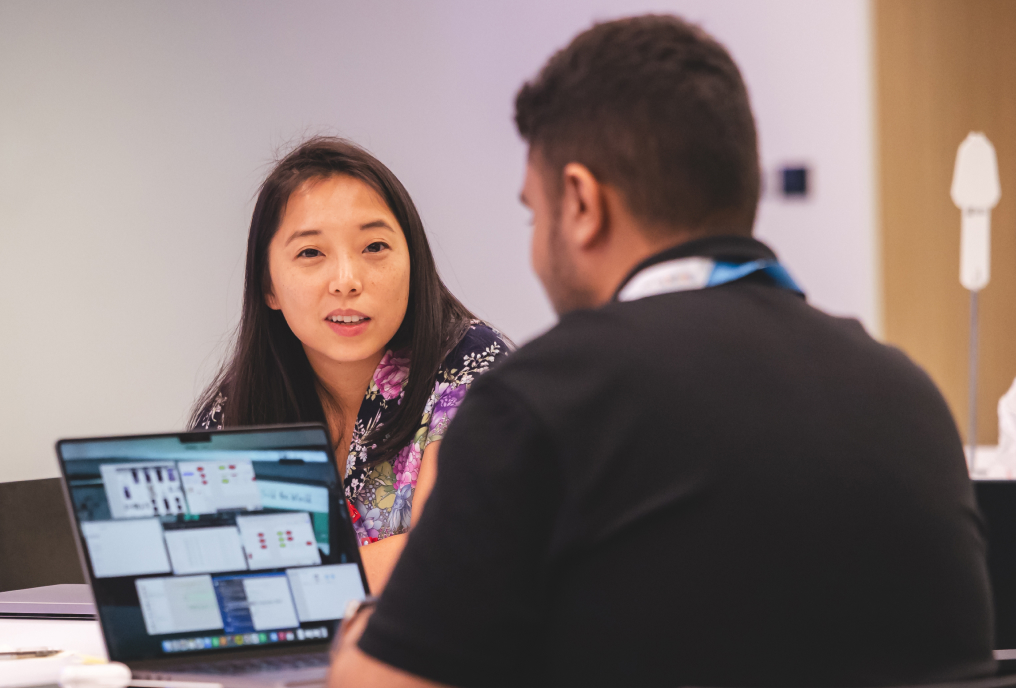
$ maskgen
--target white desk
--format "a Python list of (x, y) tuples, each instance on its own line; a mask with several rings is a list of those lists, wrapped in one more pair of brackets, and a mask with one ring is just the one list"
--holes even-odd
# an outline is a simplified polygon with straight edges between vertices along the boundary
[[(107, 657), (98, 622), (94, 620), (41, 619), (30, 618), (0, 618), (0, 651), (16, 649), (41, 648), (58, 649), (103, 659)], [(87, 588), (87, 586), (49, 586), (29, 590), (0, 593), (0, 610), (15, 613), (26, 611), (30, 606), (44, 613), (86, 613), (92, 609), (91, 605), (81, 601), (81, 591), (70, 588)], [(25, 659), (0, 662), (0, 687), (55, 684), (62, 666), (61, 661), (54, 659)]]
[(85, 655), (106, 658), (106, 652), (97, 621), (14, 619), (0, 619), (0, 645), (1, 649), (38, 648), (43, 647), (77, 652)]

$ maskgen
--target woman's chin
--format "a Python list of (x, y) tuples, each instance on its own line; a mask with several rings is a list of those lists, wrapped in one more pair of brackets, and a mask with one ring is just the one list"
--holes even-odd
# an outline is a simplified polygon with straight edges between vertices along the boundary
[(334, 339), (319, 348), (304, 345), (312, 364), (355, 364), (369, 362), (375, 367), (386, 350), (386, 342), (373, 337), (367, 339), (360, 340), (354, 339), (336, 343)]

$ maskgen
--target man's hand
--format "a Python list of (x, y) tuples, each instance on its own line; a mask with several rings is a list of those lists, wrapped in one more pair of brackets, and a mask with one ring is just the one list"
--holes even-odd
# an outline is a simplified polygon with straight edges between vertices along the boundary
[(328, 678), (328, 688), (341, 688), (352, 687), (377, 688), (381, 686), (396, 688), (432, 688), (440, 685), (387, 665), (362, 652), (357, 644), (374, 609), (369, 609), (360, 612), (342, 622), (338, 639), (332, 653), (332, 660)]

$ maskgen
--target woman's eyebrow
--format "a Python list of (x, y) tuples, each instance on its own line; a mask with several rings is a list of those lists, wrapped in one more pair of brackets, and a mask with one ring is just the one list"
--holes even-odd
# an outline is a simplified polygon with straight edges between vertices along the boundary
[(378, 228), (386, 228), (394, 232), (394, 230), (385, 220), (379, 219), (361, 225), (359, 229), (364, 230)]
[(315, 236), (321, 234), (321, 230), (315, 229), (307, 229), (309, 230), (304, 230), (293, 233), (287, 240), (285, 245), (287, 245), (293, 241), (299, 238), (310, 236)]

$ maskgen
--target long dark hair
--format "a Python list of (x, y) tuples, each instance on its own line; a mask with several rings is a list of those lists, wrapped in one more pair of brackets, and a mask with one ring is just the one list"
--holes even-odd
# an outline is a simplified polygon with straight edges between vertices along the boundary
[(420, 216), (405, 188), (387, 167), (362, 148), (344, 139), (318, 136), (305, 141), (279, 161), (262, 184), (252, 217), (247, 247), (243, 309), (232, 353), (194, 407), (190, 424), (194, 427), (220, 394), (226, 398), (222, 419), (224, 427), (315, 421), (327, 422), (319, 391), (321, 387), (300, 342), (286, 322), (281, 312), (269, 308), (265, 302), (266, 285), (270, 284), (268, 250), (292, 193), (308, 180), (343, 175), (358, 179), (377, 191), (397, 220), (407, 240), (410, 259), (410, 291), (406, 316), (388, 346), (392, 350), (411, 349), (411, 363), (404, 396), (392, 420), (366, 439), (364, 445), (377, 444), (371, 463), (378, 463), (391, 458), (414, 437), (441, 361), (464, 334), (474, 316), (450, 292), (439, 277)]

